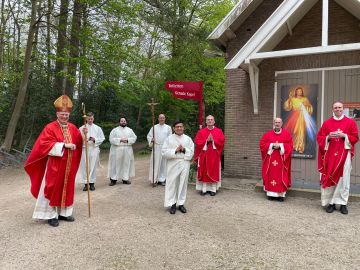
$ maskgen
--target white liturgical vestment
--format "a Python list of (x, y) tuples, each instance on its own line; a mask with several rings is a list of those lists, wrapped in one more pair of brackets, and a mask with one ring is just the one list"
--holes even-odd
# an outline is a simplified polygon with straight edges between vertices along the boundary
[(153, 167), (154, 169), (154, 183), (160, 182), (164, 182), (166, 178), (166, 159), (162, 157), (161, 149), (166, 138), (172, 134), (171, 126), (164, 124), (156, 124), (154, 131), (155, 134), (154, 145), (152, 141), (153, 137), (153, 126), (150, 130), (147, 136), (147, 139), (150, 147), (154, 147), (150, 158), (149, 179), (152, 183), (153, 179)]
[[(136, 142), (137, 137), (131, 128), (127, 127), (122, 127), (120, 126), (113, 129), (110, 134), (109, 139), (111, 144), (109, 156), (108, 171), (108, 177), (113, 180), (123, 180), (128, 181), (130, 177), (135, 176), (135, 170), (134, 157), (132, 145)], [(121, 138), (127, 140), (127, 142), (120, 142)]]
[[(194, 144), (191, 138), (184, 134), (179, 136), (175, 134), (172, 134), (166, 139), (162, 148), (162, 153), (163, 157), (167, 159), (167, 167), (165, 193), (165, 199), (164, 206), (169, 207), (176, 203), (179, 205), (184, 205), (186, 198), (188, 180), (190, 167), (190, 163), (194, 153)], [(176, 148), (180, 145), (185, 148), (185, 153), (175, 153)]]
[[(96, 171), (99, 164), (99, 159), (100, 149), (99, 147), (105, 139), (104, 133), (100, 127), (95, 124), (88, 125), (87, 123), (86, 127), (88, 128), (87, 138), (88, 144), (88, 163), (89, 183), (96, 183)], [(87, 183), (86, 166), (86, 155), (85, 144), (83, 144), (82, 156), (78, 172), (77, 171), (76, 182), (85, 184)], [(85, 126), (81, 126), (79, 129), (83, 135), (83, 130)], [(95, 142), (89, 139), (90, 137), (94, 138)]]

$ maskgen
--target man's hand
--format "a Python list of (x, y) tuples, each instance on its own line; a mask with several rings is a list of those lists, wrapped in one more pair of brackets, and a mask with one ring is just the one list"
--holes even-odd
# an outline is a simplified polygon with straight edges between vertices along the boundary
[(120, 144), (121, 142), (125, 143), (128, 143), (128, 139), (126, 138), (121, 138), (120, 140)]
[(213, 142), (213, 137), (211, 133), (210, 133), (207, 139), (207, 142)]
[(279, 149), (280, 148), (280, 144), (278, 143), (274, 143), (273, 146), (274, 149)]
[(71, 143), (66, 143), (65, 142), (64, 147), (70, 150), (75, 150), (76, 149), (76, 145)]
[(184, 147), (181, 145), (180, 145), (177, 147), (175, 152), (178, 153), (179, 152), (183, 152), (184, 151)]
[(93, 141), (91, 142), (95, 143), (95, 138), (93, 137), (89, 137), (89, 141)]
[(86, 134), (88, 133), (88, 128), (84, 127), (83, 129), (83, 133)]
[(330, 138), (345, 138), (346, 136), (346, 134), (341, 131), (333, 131), (335, 132), (330, 132), (329, 135)]

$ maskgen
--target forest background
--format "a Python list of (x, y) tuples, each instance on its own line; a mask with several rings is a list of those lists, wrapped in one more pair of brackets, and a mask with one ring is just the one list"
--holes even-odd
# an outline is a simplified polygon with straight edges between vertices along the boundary
[(69, 120), (78, 126), (83, 124), (81, 106), (82, 101), (86, 104), (86, 110), (94, 112), (96, 123), (102, 127), (107, 138), (112, 128), (117, 127), (120, 115), (126, 115), (128, 124), (135, 132), (140, 140), (144, 140), (152, 123), (150, 107), (146, 104), (153, 99), (160, 104), (155, 107), (155, 114), (165, 113), (169, 123), (180, 118), (186, 122), (187, 133), (193, 136), (198, 128), (197, 118), (198, 105), (195, 101), (174, 99), (164, 86), (166, 81), (204, 81), (205, 114), (214, 114), (218, 126), (224, 128), (224, 58), (221, 52), (210, 45), (206, 38), (231, 9), (236, 4), (234, 0), (1, 0), (0, 38), (0, 143), (2, 150), (8, 151), (12, 148), (21, 149), (30, 147), (45, 125), (55, 119), (54, 100), (62, 94), (68, 94), (73, 100), (75, 106)]

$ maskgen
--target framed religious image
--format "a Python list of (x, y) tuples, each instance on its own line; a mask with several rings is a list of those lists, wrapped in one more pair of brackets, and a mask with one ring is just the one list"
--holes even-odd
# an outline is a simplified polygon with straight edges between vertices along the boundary
[(344, 114), (350, 118), (352, 118), (356, 121), (360, 121), (360, 102), (345, 102), (343, 103), (344, 107)]
[(317, 130), (316, 125), (318, 88), (318, 84), (298, 84), (296, 85), (285, 85), (281, 87), (281, 116), (283, 120), (283, 128), (287, 129), (292, 134), (293, 140), (293, 150), (292, 157), (299, 158), (305, 158), (310, 159), (315, 158), (316, 152), (316, 136)]

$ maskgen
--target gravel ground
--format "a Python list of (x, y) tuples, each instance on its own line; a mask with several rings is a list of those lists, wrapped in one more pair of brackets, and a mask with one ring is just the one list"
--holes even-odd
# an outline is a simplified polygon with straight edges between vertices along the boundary
[(319, 200), (299, 197), (288, 197), (284, 203), (268, 201), (263, 193), (254, 191), (253, 185), (246, 184), (238, 186), (237, 190), (223, 189), (215, 197), (201, 196), (195, 191), (193, 185), (189, 185), (187, 204), (188, 213), (183, 214), (178, 211), (172, 216), (163, 207), (164, 187), (160, 186), (153, 188), (147, 180), (148, 157), (140, 157), (136, 159), (136, 176), (130, 185), (119, 184), (113, 187), (108, 186), (106, 175), (107, 156), (103, 154), (102, 159), (103, 168), (99, 170), (96, 191), (91, 192), (92, 208), (92, 218), (87, 217), (87, 193), (82, 191), (82, 186), (76, 186), (74, 223), (61, 222), (58, 228), (51, 227), (44, 221), (36, 221), (31, 218), (35, 200), (30, 194), (28, 178), (23, 170), (10, 168), (0, 170), (0, 238), (0, 269), (172, 269), (351, 269), (360, 269), (360, 236), (359, 232), (360, 202), (349, 202), (349, 215), (345, 216), (338, 211), (328, 215), (321, 207)]

